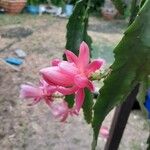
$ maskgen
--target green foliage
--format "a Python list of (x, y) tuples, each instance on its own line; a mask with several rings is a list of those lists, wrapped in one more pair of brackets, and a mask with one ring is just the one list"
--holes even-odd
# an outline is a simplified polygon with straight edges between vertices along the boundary
[(144, 4), (146, 0), (141, 0), (140, 8), (141, 7), (144, 5)]
[(122, 0), (112, 0), (112, 1), (116, 8), (119, 12), (120, 14), (124, 15), (126, 8), (127, 7), (124, 1)]
[(30, 5), (39, 5), (40, 4), (40, 0), (27, 0), (27, 4)]
[(109, 76), (105, 79), (104, 84), (100, 91), (100, 94), (98, 98), (94, 107), (94, 116), (92, 126), (93, 126), (94, 134), (92, 146), (92, 149), (95, 150), (96, 145), (100, 127), (105, 117), (110, 111), (113, 108), (118, 104), (124, 101), (125, 99), (135, 86), (140, 82), (144, 80), (144, 78), (150, 74), (150, 66), (149, 68), (150, 60), (150, 27), (150, 0), (147, 0), (141, 10), (138, 14), (135, 20), (127, 30), (124, 36), (114, 51), (115, 57), (115, 61), (111, 67), (112, 71)]
[(51, 3), (54, 5), (59, 6), (63, 6), (64, 5), (64, 1), (62, 0), (51, 0)]
[(144, 81), (141, 81), (138, 94), (137, 97), (137, 99), (140, 105), (142, 111), (146, 119), (148, 118), (148, 112), (144, 105), (147, 92), (147, 90), (150, 86), (150, 82), (148, 77), (147, 76), (142, 80)]
[(66, 39), (67, 37), (66, 49), (70, 50), (76, 54), (77, 56), (78, 52), (79, 46), (82, 41), (85, 41), (89, 46), (90, 48), (92, 40), (91, 39), (88, 35), (87, 32), (88, 23), (89, 13), (89, 6), (87, 0), (81, 0), (76, 3), (76, 4), (72, 15), (70, 16), (69, 21), (67, 25), (67, 32)]
[(91, 10), (94, 11), (100, 11), (100, 7), (103, 5), (105, 0), (92, 0), (91, 5)]
[(60, 6), (64, 6), (66, 4), (70, 4), (75, 5), (75, 3), (79, 0), (50, 0), (53, 5)]
[(47, 4), (49, 2), (46, 0), (40, 0), (40, 4)]
[(93, 94), (87, 89), (85, 89), (85, 99), (83, 105), (83, 109), (84, 117), (87, 123), (91, 123), (92, 119), (92, 114), (93, 100)]
[(47, 3), (47, 0), (27, 0), (27, 4), (30, 5), (36, 5), (43, 4)]
[(73, 94), (71, 95), (67, 95), (65, 96), (65, 100), (68, 104), (68, 107), (71, 108), (73, 107), (74, 103), (74, 95)]
[(70, 4), (75, 5), (75, 3), (79, 0), (65, 0), (63, 1), (67, 4)]
[(131, 8), (131, 12), (130, 10), (131, 14), (129, 24), (130, 25), (134, 20), (139, 10), (140, 6), (139, 7), (139, 2), (136, 0), (132, 0)]
[(147, 146), (148, 144), (147, 149), (148, 150), (150, 150), (150, 133), (149, 136), (147, 140)]

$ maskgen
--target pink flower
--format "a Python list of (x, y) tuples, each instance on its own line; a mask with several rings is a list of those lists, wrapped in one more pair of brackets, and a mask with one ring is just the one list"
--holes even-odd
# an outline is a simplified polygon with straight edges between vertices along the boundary
[(51, 63), (53, 67), (54, 66), (59, 66), (57, 65), (61, 62), (60, 59), (53, 59)]
[(43, 80), (40, 81), (40, 85), (41, 86), (37, 87), (33, 85), (25, 84), (21, 85), (20, 97), (23, 98), (29, 99), (33, 99), (33, 102), (28, 105), (33, 105), (37, 103), (42, 99), (44, 99), (47, 104), (50, 105), (52, 101), (53, 101), (51, 95), (52, 97), (52, 95), (56, 90), (56, 86), (50, 86)]
[(52, 103), (50, 107), (51, 109), (51, 111), (55, 118), (61, 119), (60, 120), (61, 122), (65, 122), (68, 116), (71, 115), (72, 116), (73, 115), (77, 115), (79, 114), (75, 111), (76, 110), (72, 108), (68, 108), (68, 106), (67, 102), (64, 101), (60, 103)]
[(108, 127), (103, 126), (103, 127), (100, 128), (100, 135), (107, 139), (109, 136), (109, 131)]
[(52, 67), (45, 68), (40, 71), (43, 77), (48, 84), (61, 86), (63, 87), (58, 88), (58, 91), (65, 95), (67, 95), (75, 93), (75, 99), (76, 107), (77, 111), (79, 111), (83, 104), (85, 95), (84, 92), (84, 88), (88, 88), (92, 93), (94, 90), (94, 86), (92, 82), (90, 81), (90, 77), (92, 73), (101, 68), (101, 67), (104, 63), (104, 61), (102, 60), (96, 60), (90, 63), (89, 49), (87, 44), (84, 42), (82, 42), (80, 46), (79, 52), (79, 56), (78, 57), (73, 53), (70, 51), (66, 50), (65, 55), (66, 53), (67, 61), (61, 61)]

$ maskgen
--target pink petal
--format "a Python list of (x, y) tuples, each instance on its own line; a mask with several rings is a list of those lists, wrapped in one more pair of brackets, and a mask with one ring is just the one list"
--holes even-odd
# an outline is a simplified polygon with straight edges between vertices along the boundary
[(100, 136), (101, 134), (104, 138), (108, 138), (109, 136), (109, 132), (108, 127), (101, 127), (100, 130)]
[(75, 86), (68, 88), (70, 87), (67, 88), (59, 86), (57, 90), (59, 92), (63, 94), (64, 95), (69, 95), (74, 93), (79, 89), (77, 88), (79, 87)]
[(84, 67), (89, 63), (90, 57), (88, 45), (84, 42), (82, 42), (80, 46), (79, 53), (79, 58), (78, 56), (79, 60), (79, 65), (82, 67)]
[(38, 101), (39, 103), (41, 99), (40, 98), (37, 98), (33, 99), (34, 100), (30, 103), (26, 105), (31, 106), (32, 106), (38, 103)]
[(67, 113), (63, 115), (62, 114), (60, 121), (61, 122), (65, 122), (68, 116), (68, 113)]
[(44, 87), (48, 86), (48, 84), (44, 79), (40, 79), (40, 84), (39, 82), (40, 87)]
[(94, 60), (92, 63), (88, 64), (87, 68), (86, 69), (86, 73), (88, 76), (92, 75), (90, 74), (101, 68), (104, 63), (104, 60), (102, 59), (98, 59), (100, 60)]
[(74, 78), (74, 82), (76, 85), (77, 86), (80, 88), (83, 88), (87, 86), (88, 84), (88, 79), (85, 77), (81, 75), (76, 75)]
[(69, 110), (67, 102), (64, 101), (61, 103), (54, 104), (54, 103), (49, 107), (51, 107), (51, 111), (55, 118), (59, 118), (60, 120), (60, 121), (64, 122), (67, 118), (68, 116)]
[(43, 90), (43, 94), (46, 95), (50, 95), (57, 91), (57, 86), (51, 85), (50, 85), (44, 80), (40, 80), (40, 87), (39, 88)]
[(71, 116), (75, 115), (78, 116), (79, 114), (79, 113), (75, 108), (71, 108), (70, 110), (70, 114)]
[(95, 91), (95, 87), (91, 81), (89, 79), (87, 86), (86, 87), (92, 92), (94, 92)]
[(48, 86), (46, 90), (48, 94), (51, 94), (57, 91), (57, 87), (55, 86)]
[(51, 110), (52, 114), (56, 117), (63, 114), (64, 113), (68, 111), (68, 107), (66, 102), (64, 102), (55, 104), (53, 103), (51, 106)]
[(21, 85), (20, 97), (23, 98), (33, 98), (37, 99), (42, 97), (43, 93), (43, 92), (40, 88), (31, 86), (29, 85)]
[(65, 74), (70, 75), (68, 76), (73, 76), (77, 74), (79, 71), (77, 67), (76, 67), (74, 63), (70, 63), (66, 61), (62, 61), (59, 65), (59, 67), (62, 73), (63, 72)]
[(62, 61), (59, 59), (53, 59), (51, 63), (53, 67), (54, 66), (58, 66), (58, 64)]
[(61, 86), (71, 86), (73, 83), (73, 79), (72, 77), (65, 74), (61, 72), (59, 68), (55, 66), (53, 67), (43, 68), (45, 69), (40, 70), (40, 72), (45, 80), (50, 84), (53, 84)]
[(84, 100), (85, 96), (84, 89), (79, 89), (76, 93), (75, 98), (76, 108), (79, 113), (81, 107), (82, 107)]
[(68, 62), (72, 62), (76, 64), (77, 64), (78, 60), (78, 57), (72, 52), (68, 50), (65, 51), (65, 52)]
[(51, 105), (53, 101), (52, 97), (50, 96), (45, 96), (44, 98), (45, 102), (48, 106), (52, 106)]

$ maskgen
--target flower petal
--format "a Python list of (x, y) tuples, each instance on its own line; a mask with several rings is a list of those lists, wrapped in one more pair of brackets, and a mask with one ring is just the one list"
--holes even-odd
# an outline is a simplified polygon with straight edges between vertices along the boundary
[(52, 106), (51, 105), (53, 101), (53, 99), (51, 95), (43, 97), (45, 102), (48, 106)]
[(85, 96), (84, 89), (80, 89), (76, 92), (75, 96), (75, 100), (76, 106), (75, 106), (78, 112), (79, 112), (81, 107), (82, 107), (84, 100)]
[(58, 64), (62, 61), (59, 59), (53, 59), (51, 63), (53, 67), (54, 66), (58, 66)]
[(74, 81), (75, 85), (79, 87), (79, 88), (83, 88), (87, 86), (88, 84), (88, 79), (87, 78), (83, 76), (78, 74), (78, 76), (77, 74), (74, 78)]
[(68, 50), (65, 51), (65, 52), (68, 62), (72, 62), (76, 64), (77, 64), (78, 60), (78, 57), (72, 52)]
[(59, 65), (59, 67), (62, 73), (63, 72), (65, 74), (70, 75), (68, 76), (73, 76), (77, 74), (79, 71), (77, 67), (76, 67), (74, 63), (70, 63), (66, 61), (62, 61)]
[(46, 92), (49, 96), (50, 95), (57, 91), (57, 86), (47, 86), (46, 88)]
[(103, 59), (97, 59), (99, 60), (95, 60), (89, 64), (88, 65), (86, 69), (86, 73), (88, 77), (89, 76), (92, 75), (90, 74), (101, 68), (102, 66), (105, 62)]
[(89, 63), (90, 57), (88, 45), (84, 42), (82, 42), (80, 46), (79, 52), (79, 56), (78, 59), (79, 57), (79, 62), (78, 62), (80, 67), (84, 67)]
[(59, 118), (61, 122), (63, 122), (67, 119), (69, 112), (68, 104), (64, 101), (62, 103), (58, 103), (54, 104), (55, 103), (51, 104), (50, 108), (51, 106), (51, 111), (55, 118)]
[(52, 84), (62, 86), (71, 86), (73, 84), (73, 80), (72, 76), (69, 76), (61, 72), (59, 68), (55, 66), (53, 67), (51, 67), (45, 68), (41, 70), (40, 71), (40, 72), (42, 75), (45, 81), (49, 83), (50, 84)]
[(89, 79), (87, 86), (86, 87), (92, 92), (94, 92), (95, 91), (95, 87), (91, 81)]
[(100, 136), (101, 134), (104, 138), (108, 138), (109, 136), (109, 132), (108, 127), (104, 127), (106, 126), (100, 128)]
[(63, 94), (64, 95), (69, 95), (75, 93), (78, 89), (78, 87), (76, 86), (72, 86), (74, 87), (67, 88), (60, 86), (57, 88), (57, 91)]
[(39, 103), (41, 99), (40, 98), (36, 98), (30, 103), (26, 105), (31, 106), (32, 106), (38, 103), (38, 101)]
[(43, 92), (40, 88), (36, 87), (35, 87), (28, 85), (22, 84), (24, 85), (21, 85), (20, 97), (23, 98), (33, 98), (37, 99), (42, 97), (43, 93)]

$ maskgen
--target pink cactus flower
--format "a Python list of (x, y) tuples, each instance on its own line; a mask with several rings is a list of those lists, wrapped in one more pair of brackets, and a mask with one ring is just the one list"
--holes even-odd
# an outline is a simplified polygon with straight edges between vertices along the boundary
[(105, 138), (107, 139), (109, 136), (109, 131), (108, 127), (104, 126), (103, 125), (100, 129), (100, 135)]
[(33, 105), (37, 103), (42, 99), (44, 99), (47, 104), (50, 105), (53, 100), (52, 97), (52, 95), (56, 90), (57, 89), (56, 86), (50, 86), (43, 80), (40, 81), (40, 85), (41, 86), (37, 87), (33, 85), (25, 84), (21, 85), (20, 98), (33, 99), (33, 102), (27, 105)]
[(84, 42), (82, 42), (80, 46), (79, 52), (79, 56), (78, 57), (73, 53), (70, 51), (66, 50), (65, 52), (67, 59), (67, 61), (61, 61), (52, 67), (45, 68), (40, 71), (43, 77), (48, 84), (61, 86), (63, 87), (58, 88), (58, 91), (65, 95), (67, 95), (75, 93), (75, 99), (76, 107), (77, 111), (79, 111), (83, 104), (85, 95), (84, 92), (84, 88), (88, 88), (92, 93), (94, 90), (94, 86), (90, 79), (91, 74), (95, 72), (96, 70), (100, 69), (103, 64), (104, 64), (104, 60), (96, 60), (90, 63), (90, 58), (88, 45)]
[(53, 59), (51, 63), (53, 67), (54, 66), (58, 66), (58, 64), (62, 61), (59, 59)]
[(68, 108), (68, 106), (67, 102), (63, 101), (64, 102), (56, 103), (52, 103), (50, 107), (51, 109), (51, 111), (55, 118), (61, 119), (60, 120), (61, 122), (65, 122), (67, 118), (69, 115), (73, 116), (74, 115), (78, 115), (78, 114), (75, 110), (74, 108)]

